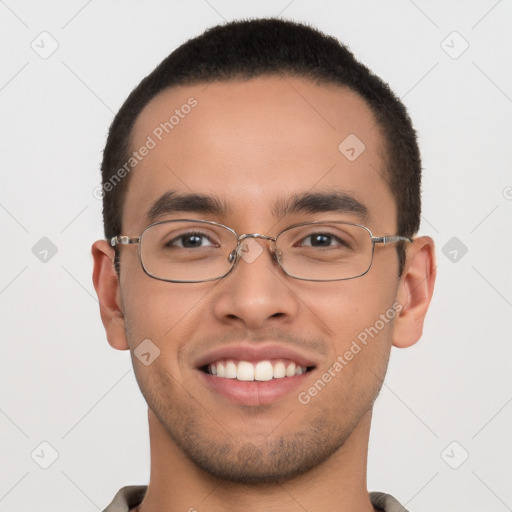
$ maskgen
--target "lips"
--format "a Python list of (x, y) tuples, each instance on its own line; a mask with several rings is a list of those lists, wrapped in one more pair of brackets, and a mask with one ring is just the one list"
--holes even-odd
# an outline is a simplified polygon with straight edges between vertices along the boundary
[(284, 397), (298, 387), (319, 364), (315, 356), (278, 344), (260, 342), (256, 345), (246, 342), (234, 346), (225, 346), (210, 352), (199, 358), (195, 364), (200, 381), (210, 390), (227, 398), (232, 402), (239, 404), (254, 406), (272, 403)]

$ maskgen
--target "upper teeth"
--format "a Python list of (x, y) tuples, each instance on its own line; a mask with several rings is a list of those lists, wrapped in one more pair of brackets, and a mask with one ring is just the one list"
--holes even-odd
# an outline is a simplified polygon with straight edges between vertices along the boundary
[(216, 362), (208, 365), (208, 372), (219, 377), (235, 379), (242, 381), (267, 381), (276, 378), (291, 377), (306, 372), (307, 368), (299, 365), (294, 362), (289, 362), (281, 360), (263, 360), (256, 363), (252, 363), (247, 361), (235, 361), (230, 359)]

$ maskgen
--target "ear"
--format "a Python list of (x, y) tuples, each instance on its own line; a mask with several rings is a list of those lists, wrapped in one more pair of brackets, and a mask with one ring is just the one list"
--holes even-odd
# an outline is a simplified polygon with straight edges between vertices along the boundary
[(416, 343), (422, 335), (424, 321), (433, 292), (437, 269), (436, 265), (434, 241), (430, 237), (425, 236), (414, 239), (413, 243), (408, 245), (406, 261), (397, 292), (397, 302), (403, 306), (394, 323), (393, 345), (400, 348), (406, 348)]
[(114, 249), (104, 240), (98, 240), (92, 246), (91, 250), (94, 262), (93, 279), (94, 286), (99, 300), (101, 317), (106, 333), (109, 344), (114, 348), (121, 350), (126, 350), (130, 348), (126, 338), (124, 316), (121, 298), (119, 281), (114, 266)]

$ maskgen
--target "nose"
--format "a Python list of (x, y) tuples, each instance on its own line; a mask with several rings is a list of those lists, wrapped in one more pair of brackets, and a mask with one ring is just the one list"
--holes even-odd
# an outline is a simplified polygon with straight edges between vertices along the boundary
[[(237, 261), (232, 271), (220, 282), (216, 288), (217, 295), (214, 300), (214, 313), (217, 319), (224, 323), (242, 323), (246, 328), (259, 329), (269, 322), (290, 320), (298, 314), (299, 304), (296, 294), (292, 290), (290, 279), (282, 270), (278, 263), (277, 258), (272, 246), (273, 238), (254, 233), (240, 237), (241, 242), (236, 252)], [(235, 258), (235, 250), (229, 257)]]

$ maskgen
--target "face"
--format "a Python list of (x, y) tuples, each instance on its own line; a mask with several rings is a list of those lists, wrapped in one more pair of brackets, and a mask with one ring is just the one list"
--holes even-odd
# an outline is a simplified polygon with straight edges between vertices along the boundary
[[(342, 281), (318, 282), (299, 280), (285, 275), (272, 258), (268, 241), (258, 240), (263, 251), (253, 260), (240, 259), (233, 271), (221, 280), (190, 284), (155, 281), (142, 271), (135, 246), (120, 247), (120, 292), (128, 343), (132, 351), (146, 338), (159, 348), (161, 354), (147, 367), (133, 356), (136, 377), (147, 403), (173, 444), (199, 467), (216, 476), (236, 482), (267, 482), (289, 478), (311, 469), (337, 452), (372, 408), (386, 370), (392, 340), (394, 304), (399, 286), (396, 246), (376, 246), (372, 269), (360, 278)], [(149, 135), (156, 144), (131, 173), (123, 215), (123, 235), (138, 236), (151, 221), (186, 218), (218, 221), (239, 233), (260, 233), (273, 236), (294, 223), (323, 220), (342, 220), (366, 225), (377, 236), (396, 234), (396, 207), (386, 181), (384, 142), (369, 108), (355, 93), (335, 85), (323, 86), (292, 78), (264, 77), (241, 82), (203, 84), (169, 89), (158, 96), (146, 107), (136, 122), (132, 141), (134, 150), (147, 143)], [(368, 209), (364, 223), (358, 211), (299, 211), (276, 217), (276, 205), (305, 193), (334, 193), (349, 195)], [(213, 196), (226, 205), (224, 212), (160, 210), (158, 218), (148, 218), (147, 213), (164, 192)], [(295, 365), (308, 368), (305, 373), (264, 381), (241, 381), (240, 361), (255, 364), (268, 360), (276, 373)], [(226, 364), (231, 359), (240, 373), (235, 380), (207, 374), (209, 365)], [(340, 150), (339, 145), (352, 133), (366, 146), (358, 157)], [(178, 108), (172, 129), (160, 127)]]

